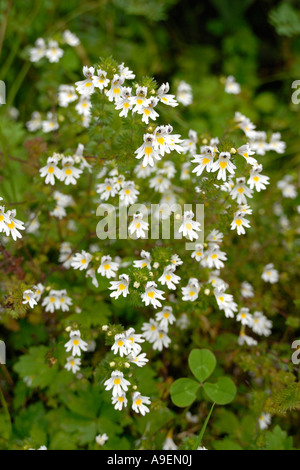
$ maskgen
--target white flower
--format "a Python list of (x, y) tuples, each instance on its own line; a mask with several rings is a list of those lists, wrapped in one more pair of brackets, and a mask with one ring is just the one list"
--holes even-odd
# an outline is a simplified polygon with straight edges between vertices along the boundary
[(206, 238), (208, 242), (219, 243), (221, 243), (223, 240), (224, 234), (215, 229), (213, 229)]
[(139, 86), (136, 89), (136, 96), (133, 96), (131, 100), (132, 104), (135, 105), (133, 109), (133, 113), (137, 112), (138, 111), (144, 107), (147, 103), (148, 101), (146, 97), (147, 97), (147, 87), (143, 87)]
[(91, 107), (92, 105), (90, 99), (90, 95), (84, 94), (82, 94), (77, 104), (76, 103), (75, 109), (79, 115), (89, 119), (91, 114), (90, 113)]
[(57, 130), (59, 127), (56, 115), (50, 112), (48, 112), (47, 115), (47, 119), (43, 121), (42, 122), (42, 128), (43, 132), (47, 133), (53, 131)]
[(171, 341), (171, 340), (167, 334), (167, 330), (166, 329), (159, 326), (158, 331), (158, 333), (155, 340), (152, 346), (154, 351), (155, 350), (162, 351), (163, 347), (168, 347)]
[(122, 90), (122, 86), (124, 82), (124, 77), (118, 76), (120, 75), (115, 74), (111, 82), (111, 86), (110, 90), (105, 92), (107, 97), (108, 97), (109, 101), (118, 100), (121, 95)]
[(198, 244), (195, 245), (195, 251), (192, 252), (191, 257), (191, 258), (195, 258), (198, 263), (203, 257), (203, 245), (198, 243)]
[(223, 179), (221, 180), (226, 181), (227, 170), (230, 174), (234, 174), (234, 169), (235, 171), (236, 167), (230, 160), (231, 156), (229, 152), (221, 152), (217, 161), (213, 163), (212, 168), (212, 172), (218, 171), (217, 180)]
[[(198, 143), (198, 139), (197, 132), (191, 129), (190, 129), (188, 133), (188, 139), (184, 139), (182, 145), (183, 149), (185, 152), (189, 152), (193, 155), (195, 155), (197, 150), (196, 145)], [(205, 147), (202, 148), (205, 149)]]
[(96, 443), (100, 446), (103, 446), (108, 439), (109, 439), (107, 435), (107, 434), (103, 433), (105, 434), (100, 435), (100, 434), (96, 436), (95, 441), (96, 439)]
[(68, 30), (66, 30), (63, 32), (63, 36), (65, 43), (73, 47), (77, 46), (80, 44), (80, 40), (78, 38), (75, 34)]
[(224, 265), (223, 261), (227, 260), (227, 256), (225, 252), (220, 251), (217, 245), (213, 245), (205, 254), (205, 265), (207, 265), (211, 270), (211, 268), (215, 268), (218, 270), (224, 267)]
[(72, 300), (67, 294), (66, 290), (64, 289), (65, 290), (57, 291), (56, 292), (58, 298), (57, 303), (63, 312), (64, 311), (69, 311), (69, 306), (72, 305)]
[(107, 87), (109, 83), (109, 79), (107, 77), (107, 72), (101, 69), (97, 69), (97, 76), (93, 76), (93, 83), (95, 87), (100, 89), (101, 90), (102, 90)]
[(247, 335), (243, 332), (241, 332), (238, 339), (238, 344), (242, 346), (242, 345), (247, 344), (249, 346), (255, 346), (257, 345), (257, 341), (251, 337)]
[(131, 354), (129, 357), (131, 362), (135, 364), (137, 365), (135, 366), (142, 367), (146, 365), (146, 364), (149, 360), (146, 358), (146, 354), (144, 353), (143, 353), (136, 356), (135, 356)]
[(113, 404), (115, 409), (120, 411), (124, 408), (122, 407), (127, 407), (128, 401), (124, 392), (121, 392), (121, 394), (116, 396), (113, 396), (112, 399), (112, 404)]
[(247, 197), (252, 198), (252, 190), (246, 186), (245, 177), (241, 177), (236, 179), (236, 184), (232, 190), (231, 190), (230, 194), (233, 200), (237, 200), (238, 205), (242, 204), (246, 204), (247, 202)]
[(269, 144), (269, 150), (273, 150), (278, 153), (280, 154), (284, 153), (286, 148), (286, 144), (285, 142), (280, 140), (281, 139), (281, 135), (278, 131), (277, 133), (272, 133), (271, 138)]
[(46, 49), (46, 45), (44, 39), (40, 38), (38, 38), (35, 43), (35, 47), (31, 48), (29, 51), (30, 57), (30, 61), (33, 62), (37, 62), (42, 58), (45, 56)]
[(75, 185), (77, 182), (77, 180), (82, 172), (83, 171), (75, 167), (74, 166), (74, 161), (73, 157), (69, 156), (67, 157), (63, 157), (62, 162), (63, 167), (60, 174), (60, 178), (62, 182), (66, 185), (70, 184)]
[(226, 288), (226, 284), (218, 284), (214, 290), (214, 294), (219, 308), (220, 310), (224, 310), (225, 316), (228, 318), (233, 318), (235, 314), (233, 313), (237, 311), (237, 305), (234, 301), (232, 295), (230, 294), (225, 293)]
[(58, 168), (58, 156), (59, 155), (55, 154), (53, 156), (48, 158), (47, 160), (47, 164), (38, 171), (40, 171), (40, 175), (41, 177), (45, 177), (45, 184), (49, 184), (54, 185), (55, 183), (55, 177), (60, 180), (61, 176), (61, 169)]
[(34, 297), (37, 302), (41, 299), (41, 295), (42, 295), (45, 289), (45, 287), (40, 283), (36, 284), (38, 285), (33, 286), (34, 296)]
[(27, 302), (32, 309), (37, 303), (34, 292), (32, 290), (28, 289), (23, 292), (23, 299), (22, 304), (27, 304)]
[(159, 324), (154, 320), (150, 318), (149, 323), (143, 323), (142, 327), (143, 335), (148, 342), (152, 343), (157, 339), (158, 333)]
[(231, 94), (239, 94), (241, 90), (241, 89), (240, 85), (236, 82), (234, 77), (231, 75), (226, 78), (225, 87), (225, 92)]
[(105, 389), (105, 390), (109, 390), (113, 389), (112, 392), (112, 396), (114, 397), (123, 396), (123, 392), (127, 391), (130, 384), (130, 382), (124, 378), (124, 374), (117, 370), (112, 372), (111, 377), (104, 383)]
[(120, 276), (118, 281), (110, 281), (111, 287), (110, 285), (109, 290), (113, 290), (114, 291), (110, 293), (110, 297), (112, 297), (116, 299), (121, 295), (126, 298), (129, 292), (128, 286), (129, 288), (129, 276), (125, 274), (120, 275)]
[(178, 231), (183, 234), (183, 236), (190, 239), (190, 241), (193, 241), (193, 239), (198, 239), (198, 235), (197, 232), (201, 231), (200, 227), (200, 223), (192, 220), (194, 216), (194, 215), (193, 211), (185, 211), (183, 215), (183, 221)]
[(142, 396), (139, 392), (135, 392), (133, 395), (132, 400), (132, 409), (137, 413), (141, 413), (143, 416), (150, 411), (148, 407), (145, 405), (150, 405), (151, 403), (149, 398), (145, 396)]
[(104, 183), (98, 185), (96, 189), (96, 192), (100, 194), (100, 199), (106, 201), (110, 198), (108, 197), (114, 197), (117, 193), (117, 189), (114, 182), (112, 178), (106, 178), (104, 182)]
[(258, 164), (257, 160), (253, 157), (251, 156), (255, 154), (255, 153), (251, 148), (249, 143), (246, 144), (241, 146), (237, 149), (237, 153), (244, 157), (248, 164), (252, 165), (250, 166), (254, 166), (258, 165)]
[(154, 135), (148, 133), (144, 135), (143, 140), (144, 138), (144, 142), (135, 152), (137, 160), (143, 158), (143, 166), (145, 167), (149, 165), (152, 167), (154, 166), (154, 161), (157, 160), (161, 160), (161, 156), (159, 155), (158, 146), (155, 139)]
[(175, 316), (174, 316), (172, 307), (170, 306), (165, 306), (162, 311), (156, 313), (155, 317), (158, 322), (160, 322), (160, 327), (163, 328), (168, 328), (169, 324), (172, 325), (176, 320)]
[(84, 250), (82, 250), (81, 253), (77, 253), (73, 256), (72, 260), (71, 265), (74, 269), (79, 269), (80, 271), (88, 268), (88, 266), (93, 257), (92, 256), (92, 255)]
[(241, 285), (241, 293), (242, 297), (246, 298), (250, 298), (254, 297), (254, 295), (253, 286), (249, 283), (246, 281), (244, 281)]
[(79, 358), (75, 358), (72, 356), (71, 356), (67, 358), (67, 362), (64, 367), (66, 369), (69, 371), (72, 370), (73, 375), (74, 374), (80, 370), (81, 363), (81, 359)]
[(267, 137), (266, 132), (262, 131), (253, 131), (251, 136), (248, 133), (248, 137), (251, 139), (250, 142), (251, 149), (255, 151), (257, 155), (265, 155), (266, 151), (268, 151), (270, 146), (269, 145), (266, 141)]
[(83, 74), (86, 78), (85, 80), (79, 81), (75, 83), (76, 89), (80, 95), (90, 95), (94, 92), (94, 88), (95, 88), (93, 79), (95, 70), (94, 67), (90, 67), (84, 66), (83, 69)]
[(140, 256), (143, 258), (140, 260), (135, 260), (133, 263), (134, 267), (137, 268), (142, 268), (147, 267), (150, 271), (151, 267), (151, 263), (152, 259), (150, 253), (144, 250), (142, 250), (140, 254)]
[(54, 63), (59, 62), (60, 58), (63, 56), (64, 52), (63, 50), (58, 47), (58, 45), (57, 41), (50, 40), (48, 44), (48, 47), (45, 53), (45, 55), (48, 59), (50, 63)]
[(246, 232), (244, 227), (249, 228), (250, 226), (250, 224), (248, 220), (244, 218), (244, 213), (243, 215), (242, 211), (238, 211), (234, 214), (234, 218), (231, 224), (231, 230), (237, 230), (238, 235), (245, 234)]
[(16, 214), (16, 210), (15, 209), (7, 211), (5, 214), (4, 210), (4, 206), (0, 206), (0, 233), (5, 231), (6, 236), (7, 236), (11, 235), (14, 241), (16, 241), (18, 237), (19, 238), (23, 238), (19, 230), (25, 230), (24, 223), (18, 219), (15, 218)]
[(87, 343), (81, 339), (81, 334), (79, 330), (75, 330), (70, 332), (70, 340), (65, 344), (66, 352), (70, 352), (72, 349), (72, 355), (73, 357), (77, 356), (81, 356), (81, 351), (87, 351)]
[(265, 282), (269, 282), (272, 284), (277, 283), (279, 279), (279, 275), (278, 272), (274, 267), (273, 263), (269, 263), (269, 264), (265, 266), (261, 277)]
[(271, 423), (271, 415), (268, 413), (262, 413), (260, 417), (259, 418), (259, 426), (261, 430), (267, 429)]
[(149, 124), (149, 119), (156, 120), (156, 118), (160, 116), (159, 115), (154, 109), (155, 107), (158, 103), (158, 98), (154, 97), (152, 97), (146, 101), (148, 102), (146, 104), (145, 102), (143, 106), (138, 108), (137, 111), (138, 114), (142, 114), (142, 120), (145, 124)]
[(190, 278), (186, 287), (182, 287), (182, 300), (185, 301), (193, 301), (197, 299), (201, 286), (200, 282), (195, 278)]
[(253, 321), (252, 328), (253, 332), (257, 334), (266, 336), (266, 337), (270, 336), (271, 332), (272, 325), (272, 321), (268, 320), (268, 318), (261, 313), (263, 312), (255, 311), (253, 317)]
[(54, 311), (60, 307), (57, 291), (53, 290), (50, 290), (49, 295), (44, 298), (42, 304), (43, 308), (44, 306), (46, 307), (45, 310), (47, 312), (53, 313)]
[(178, 284), (181, 278), (175, 274), (174, 274), (176, 267), (173, 265), (169, 265), (164, 268), (164, 271), (162, 275), (158, 280), (162, 285), (167, 285), (168, 289), (175, 290), (176, 288), (176, 284)]
[(78, 98), (76, 93), (75, 90), (74, 86), (64, 85), (60, 85), (58, 93), (59, 106), (63, 107), (67, 107), (70, 103), (74, 101)]
[(169, 106), (174, 107), (178, 105), (178, 104), (175, 98), (175, 95), (169, 94), (170, 87), (168, 82), (165, 82), (167, 83), (161, 85), (157, 91), (157, 95), (160, 101), (165, 104)]
[(260, 165), (253, 167), (250, 171), (250, 177), (247, 182), (252, 190), (255, 186), (256, 191), (260, 192), (262, 190), (266, 189), (266, 185), (270, 184), (269, 183), (269, 177), (260, 174), (262, 170), (262, 165)]
[(164, 292), (163, 291), (156, 288), (157, 284), (152, 281), (148, 281), (145, 288), (145, 293), (141, 294), (142, 301), (144, 302), (146, 306), (151, 305), (156, 309), (157, 307), (161, 307), (162, 305), (160, 301), (158, 300), (165, 300), (164, 295), (163, 297)]
[(176, 266), (182, 265), (183, 263), (183, 262), (177, 254), (175, 254), (171, 256), (171, 263), (175, 265)]
[(183, 81), (181, 81), (178, 86), (177, 91), (176, 97), (177, 101), (181, 103), (185, 106), (187, 106), (191, 104), (193, 100), (193, 98), (192, 89), (190, 85)]
[(138, 238), (145, 238), (147, 237), (146, 232), (147, 232), (149, 227), (149, 223), (144, 221), (143, 220), (143, 214), (141, 213), (136, 213), (133, 215), (133, 219), (129, 225), (128, 230), (131, 235), (135, 234), (137, 239)]
[(114, 354), (118, 354), (118, 352), (122, 358), (125, 354), (126, 356), (129, 354), (130, 346), (128, 339), (126, 338), (124, 334), (116, 334), (114, 338), (114, 343), (111, 349), (114, 353)]
[(26, 124), (27, 129), (31, 132), (41, 129), (42, 125), (42, 122), (41, 115), (38, 111), (34, 111), (31, 116), (31, 118)]
[(214, 161), (214, 152), (212, 147), (207, 146), (202, 149), (202, 153), (199, 155), (194, 154), (194, 159), (191, 161), (194, 163), (198, 163), (198, 165), (194, 168), (192, 172), (199, 176), (203, 173), (203, 172), (205, 168), (207, 172), (211, 172), (213, 167)]
[(135, 75), (124, 63), (120, 63), (122, 64), (118, 65), (119, 75), (123, 77), (124, 79), (128, 79), (130, 80), (135, 78)]
[(116, 272), (119, 268), (119, 264), (116, 262), (112, 261), (112, 260), (111, 256), (107, 255), (109, 256), (104, 256), (101, 258), (101, 262), (99, 267), (98, 268), (97, 272), (108, 279), (112, 278), (116, 276)]
[(139, 191), (136, 189), (133, 181), (128, 181), (123, 183), (122, 188), (119, 193), (119, 197), (122, 202), (126, 207), (135, 203), (136, 202)]
[(247, 308), (242, 308), (238, 314), (236, 318), (237, 321), (241, 322), (242, 325), (246, 325), (247, 326), (252, 327), (253, 322), (253, 318), (251, 314), (249, 313), (249, 309)]
[(139, 354), (141, 350), (141, 347), (139, 343), (143, 343), (144, 341), (142, 334), (136, 334), (134, 329), (133, 328), (129, 328), (125, 333), (125, 337), (128, 343), (131, 354), (132, 353), (135, 355)]

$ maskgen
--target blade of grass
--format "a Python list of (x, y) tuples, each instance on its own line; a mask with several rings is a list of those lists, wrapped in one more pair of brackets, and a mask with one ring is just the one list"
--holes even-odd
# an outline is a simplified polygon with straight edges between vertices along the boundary
[(207, 417), (197, 438), (196, 441), (195, 445), (193, 450), (197, 450), (202, 441), (203, 437), (204, 434), (208, 423), (215, 405), (215, 403), (214, 402)]

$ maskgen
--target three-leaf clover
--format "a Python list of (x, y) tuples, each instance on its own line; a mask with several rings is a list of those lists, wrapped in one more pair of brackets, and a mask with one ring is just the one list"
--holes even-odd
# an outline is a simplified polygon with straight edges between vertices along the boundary
[(216, 365), (216, 359), (213, 353), (207, 349), (195, 349), (191, 351), (188, 360), (190, 369), (197, 381), (187, 378), (180, 378), (173, 383), (170, 390), (172, 402), (179, 407), (184, 407), (189, 406), (195, 401), (199, 388), (203, 387), (205, 393), (210, 400), (217, 404), (222, 405), (230, 403), (234, 398), (236, 394), (236, 389), (235, 385), (231, 379), (227, 377), (219, 377), (215, 383), (204, 382), (210, 377), (214, 370)]

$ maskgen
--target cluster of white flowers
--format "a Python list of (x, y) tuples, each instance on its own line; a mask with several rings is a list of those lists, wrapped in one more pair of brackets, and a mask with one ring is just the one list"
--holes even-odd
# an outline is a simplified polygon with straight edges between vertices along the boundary
[(176, 319), (173, 313), (173, 310), (171, 306), (164, 306), (162, 310), (155, 315), (155, 319), (151, 318), (148, 322), (143, 323), (142, 327), (143, 335), (148, 342), (152, 345), (153, 350), (162, 351), (164, 347), (168, 348), (171, 342), (171, 339), (168, 335), (169, 326), (176, 322)]
[[(111, 377), (104, 383), (105, 387), (105, 390), (112, 390), (112, 403), (115, 409), (120, 411), (127, 406), (128, 402), (126, 395), (126, 393), (131, 385), (134, 391), (132, 394), (132, 408), (134, 411), (143, 415), (150, 411), (146, 405), (150, 405), (150, 398), (143, 396), (136, 390), (136, 386), (131, 384), (128, 380), (124, 378), (124, 374), (120, 370), (115, 370), (111, 373)], [(124, 364), (125, 368), (130, 369), (130, 364), (134, 364), (138, 367), (143, 367), (148, 361), (145, 353), (141, 353), (142, 349), (140, 343), (145, 342), (141, 334), (137, 334), (133, 328), (130, 328), (123, 333), (116, 334), (114, 337), (114, 342), (111, 349), (115, 355), (118, 355), (125, 360)], [(110, 366), (116, 366), (113, 361)], [(104, 326), (102, 330), (106, 330)]]
[[(40, 176), (45, 179), (45, 184), (55, 185), (55, 179), (56, 179), (62, 182), (66, 185), (75, 185), (87, 164), (84, 158), (76, 153), (74, 156), (66, 156), (63, 154), (54, 153), (51, 157), (48, 157), (46, 165), (40, 169)], [(67, 200), (67, 205), (71, 205), (72, 203), (70, 199)], [(64, 206), (66, 199), (63, 200), (65, 201), (61, 201), (61, 205)], [(80, 164), (80, 166), (78, 169), (75, 165)], [(57, 165), (61, 162), (61, 168)], [(59, 192), (58, 195), (59, 198)]]
[(234, 118), (237, 127), (241, 129), (249, 140), (250, 148), (258, 155), (265, 155), (266, 151), (272, 150), (277, 153), (281, 154), (285, 152), (286, 146), (285, 142), (281, 141), (281, 134), (278, 132), (271, 135), (269, 142), (267, 142), (267, 135), (265, 131), (257, 131), (255, 124), (251, 122), (251, 120), (239, 112), (236, 112)]
[[(19, 238), (23, 238), (19, 230), (26, 230), (23, 222), (16, 218), (16, 210), (14, 209), (5, 211), (5, 206), (0, 204), (0, 233), (4, 233), (7, 237), (11, 236), (15, 242)], [(4, 200), (0, 196), (0, 201)]]
[[(49, 39), (47, 44), (43, 38), (38, 38), (36, 41), (34, 47), (29, 48), (30, 61), (34, 63), (39, 62), (43, 57), (47, 58), (50, 63), (57, 63), (61, 58), (64, 54), (64, 50), (60, 48), (58, 42), (52, 39)], [(73, 47), (74, 47), (80, 44), (80, 42), (76, 35), (68, 30), (63, 32), (62, 42)]]
[[(96, 191), (100, 196), (100, 201), (106, 201), (112, 197), (119, 196), (119, 200), (120, 204), (127, 207), (135, 203), (139, 194), (139, 192), (135, 187), (134, 181), (128, 180), (126, 181), (124, 176), (118, 173), (117, 169), (112, 169), (114, 170), (109, 171), (107, 178), (105, 178), (104, 182), (97, 185)], [(100, 177), (105, 176), (108, 168), (104, 167), (101, 173)]]
[(56, 290), (46, 287), (41, 283), (36, 284), (30, 289), (25, 290), (23, 293), (23, 299), (22, 304), (28, 304), (32, 309), (40, 301), (42, 296), (45, 291), (47, 294), (42, 301), (42, 306), (45, 307), (45, 311), (52, 313), (57, 310), (61, 310), (64, 312), (69, 311), (69, 308), (72, 304), (72, 299), (67, 295), (67, 291), (65, 289), (61, 290)]
[(71, 356), (67, 357), (67, 361), (64, 367), (69, 371), (71, 370), (73, 374), (77, 373), (80, 369), (81, 363), (80, 355), (81, 357), (81, 351), (88, 351), (88, 343), (82, 340), (80, 330), (71, 330), (69, 333), (69, 341), (65, 344), (66, 352), (71, 352)]
[[(81, 97), (82, 103), (78, 105), (78, 110), (79, 114), (84, 114), (87, 120), (89, 120), (90, 112), (91, 108), (90, 97), (96, 90), (104, 92), (110, 102), (114, 102), (116, 110), (120, 111), (119, 116), (127, 117), (129, 111), (142, 115), (142, 121), (148, 124), (150, 119), (155, 120), (159, 115), (155, 110), (156, 105), (160, 102), (173, 107), (178, 105), (174, 95), (169, 94), (169, 83), (162, 84), (157, 91), (156, 95), (148, 96), (148, 87), (136, 85), (135, 94), (133, 94), (132, 87), (123, 86), (125, 81), (134, 79), (136, 77), (131, 70), (122, 63), (118, 67), (118, 74), (115, 74), (111, 80), (107, 78), (107, 72), (100, 68), (83, 66), (83, 70), (84, 80), (75, 83), (76, 89)], [(74, 95), (72, 90), (70, 94)]]
[(159, 126), (155, 129), (153, 134), (148, 133), (144, 134), (143, 139), (143, 144), (135, 151), (137, 159), (143, 159), (142, 166), (146, 167), (149, 165), (154, 168), (154, 163), (160, 160), (163, 155), (171, 153), (174, 149), (178, 153), (182, 153), (184, 148), (180, 145), (182, 141), (179, 134), (172, 134), (173, 128), (170, 124), (163, 126)]
[(56, 203), (56, 205), (54, 209), (50, 213), (50, 215), (59, 219), (60, 220), (65, 217), (67, 216), (66, 208), (75, 205), (75, 202), (72, 196), (63, 194), (59, 191), (55, 191), (53, 194), (54, 199)]

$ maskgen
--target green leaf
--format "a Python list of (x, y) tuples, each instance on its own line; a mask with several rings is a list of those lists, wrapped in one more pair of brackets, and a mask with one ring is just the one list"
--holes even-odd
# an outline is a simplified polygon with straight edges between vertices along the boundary
[(173, 383), (170, 389), (171, 397), (174, 404), (179, 407), (185, 407), (191, 405), (195, 399), (197, 391), (200, 385), (195, 381), (191, 379), (185, 378), (180, 378)]
[(203, 387), (208, 397), (213, 401), (220, 405), (224, 405), (232, 402), (236, 394), (236, 389), (235, 385), (232, 380), (226, 377), (220, 377), (216, 384), (209, 383), (205, 383)]
[(243, 448), (237, 443), (229, 439), (221, 439), (223, 440), (219, 440), (213, 443), (213, 446), (215, 450), (243, 450)]
[(195, 349), (191, 351), (188, 361), (190, 369), (194, 375), (200, 382), (204, 382), (212, 373), (215, 368), (216, 364), (216, 359), (214, 355), (210, 350), (206, 349)]
[(279, 425), (276, 425), (273, 431), (267, 431), (266, 436), (266, 448), (269, 450), (292, 450), (293, 448), (293, 441), (292, 437), (287, 435), (287, 432), (282, 430)]

